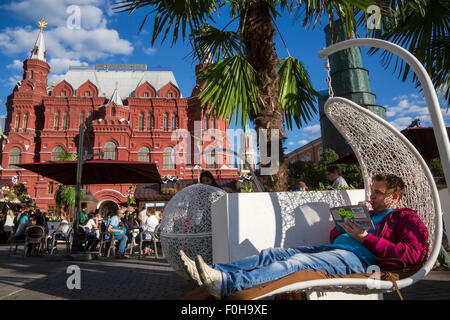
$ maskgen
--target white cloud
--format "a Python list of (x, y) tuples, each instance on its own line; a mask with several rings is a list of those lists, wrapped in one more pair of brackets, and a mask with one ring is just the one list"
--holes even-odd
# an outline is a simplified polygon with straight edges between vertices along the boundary
[[(431, 123), (429, 111), (423, 96), (419, 95), (413, 93), (409, 95), (402, 95), (391, 99), (397, 103), (392, 106), (386, 105), (386, 114), (389, 122), (395, 127), (400, 130), (404, 129), (410, 124), (412, 120), (419, 119), (421, 126), (428, 127), (426, 126), (431, 126)], [(450, 121), (450, 115), (446, 114), (446, 116), (443, 112), (444, 121)]]
[(49, 77), (48, 81), (49, 87), (53, 82), (54, 80), (56, 85), (57, 84), (63, 80), (65, 76), (65, 73), (61, 74), (51, 74)]
[[(132, 53), (134, 48), (129, 41), (120, 38), (119, 33), (115, 30), (102, 28), (93, 30), (75, 29), (71, 30), (66, 27), (60, 27), (49, 30), (44, 33), (46, 48), (49, 57), (56, 58), (79, 59), (86, 59), (90, 61), (111, 56), (117, 54), (128, 55)], [(0, 33), (0, 50), (4, 55), (16, 56), (19, 54), (26, 54), (28, 57), (30, 51), (33, 47), (39, 31), (37, 29), (23, 28), (7, 28)]]
[[(49, 28), (67, 25), (67, 21), (72, 21), (72, 19), (79, 11), (80, 19), (80, 27), (84, 29), (94, 29), (101, 26), (105, 26), (106, 20), (104, 19), (103, 12), (98, 6), (103, 6), (106, 1), (100, 0), (25, 0), (21, 1), (14, 1), (8, 4), (1, 6), (0, 8), (11, 12), (20, 19), (27, 22), (40, 20), (43, 17), (48, 23)], [(74, 6), (80, 10), (76, 12), (67, 9)]]
[(413, 118), (411, 117), (399, 117), (401, 118), (397, 118), (393, 121), (391, 121), (391, 123), (396, 129), (400, 131), (406, 128), (413, 120)]
[(156, 53), (157, 51), (157, 49), (155, 48), (145, 48), (147, 49), (143, 49), (143, 52), (148, 55), (152, 55)]
[(23, 67), (23, 62), (18, 59), (14, 59), (12, 64), (11, 62), (11, 64), (6, 66), (7, 68), (12, 69), (17, 69), (21, 70)]
[[(92, 61), (116, 55), (130, 55), (134, 49), (132, 44), (127, 40), (121, 39), (118, 31), (107, 27), (107, 23), (102, 9), (105, 5), (105, 0), (66, 0), (62, 1), (40, 0), (23, 0), (9, 3), (0, 7), (1, 8), (28, 22), (36, 21), (44, 17), (49, 23), (44, 33), (47, 52), (47, 59), (87, 60)], [(24, 27), (6, 28), (0, 31), (0, 52), (7, 55), (16, 57), (23, 54), (24, 58), (28, 56), (37, 38), (39, 30), (35, 23)], [(71, 5), (78, 5), (80, 9), (81, 20), (80, 29), (68, 28), (67, 21), (71, 14), (65, 11)]]
[(69, 68), (71, 66), (86, 66), (89, 64), (85, 62), (81, 62), (80, 60), (74, 60), (66, 58), (53, 58), (48, 61), (52, 71), (52, 73), (59, 73), (66, 72)]
[(298, 141), (298, 145), (302, 146), (310, 142), (311, 141), (305, 140), (307, 139), (303, 139)]
[(316, 124), (314, 125), (305, 127), (303, 130), (305, 133), (309, 133), (314, 134), (320, 133), (320, 124)]
[(17, 83), (17, 82), (22, 80), (22, 75), (13, 75), (8, 78), (7, 83), (10, 87), (14, 88)]

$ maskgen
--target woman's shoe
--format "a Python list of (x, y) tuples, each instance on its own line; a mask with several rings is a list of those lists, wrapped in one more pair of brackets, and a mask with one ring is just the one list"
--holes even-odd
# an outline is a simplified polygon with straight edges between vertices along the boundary
[(199, 275), (196, 265), (195, 261), (188, 257), (183, 250), (180, 250), (179, 253), (182, 263), (183, 268), (186, 273), (190, 278), (196, 282), (198, 286), (202, 286), (202, 282)]
[(209, 293), (217, 299), (221, 299), (222, 295), (222, 272), (214, 269), (204, 262), (203, 258), (199, 254), (195, 260), (199, 275), (201, 280), (206, 287)]

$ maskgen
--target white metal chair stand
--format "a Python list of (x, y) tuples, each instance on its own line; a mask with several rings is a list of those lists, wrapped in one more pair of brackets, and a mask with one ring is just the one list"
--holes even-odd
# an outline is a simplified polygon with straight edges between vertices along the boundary
[[(327, 116), (347, 141), (357, 156), (364, 177), (366, 198), (370, 192), (371, 177), (378, 173), (390, 173), (395, 174), (403, 179), (406, 185), (406, 189), (399, 206), (414, 208), (428, 229), (429, 234), (428, 257), (424, 265), (414, 274), (397, 282), (397, 287), (401, 289), (411, 285), (425, 277), (432, 268), (437, 258), (441, 244), (442, 236), (442, 213), (436, 185), (427, 165), (413, 145), (396, 129), (378, 116), (347, 99), (338, 97), (330, 97), (325, 105), (325, 112)], [(406, 50), (387, 41), (375, 39), (353, 39), (338, 43), (321, 51), (318, 56), (323, 57), (344, 49), (355, 46), (372, 46), (388, 50), (398, 55), (411, 65), (421, 83), (432, 120), (438, 146), (447, 181), (450, 181), (450, 156), (448, 139), (434, 88), (423, 66)], [(316, 280), (293, 283), (256, 298), (259, 299), (276, 294), (288, 292), (341, 292), (357, 294), (367, 294), (389, 292), (394, 290), (393, 281), (371, 280), (369, 287), (367, 279), (335, 279)]]

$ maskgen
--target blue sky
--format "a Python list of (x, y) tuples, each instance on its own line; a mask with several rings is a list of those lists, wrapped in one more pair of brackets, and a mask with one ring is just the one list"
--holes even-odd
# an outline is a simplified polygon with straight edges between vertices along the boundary
[[(161, 45), (160, 41), (151, 47), (152, 19), (148, 19), (143, 31), (137, 33), (147, 9), (141, 10), (129, 17), (126, 13), (117, 14), (112, 9), (114, 2), (106, 0), (22, 0), (18, 1), (2, 1), (0, 5), (0, 57), (3, 76), (0, 80), (0, 115), (6, 115), (5, 103), (15, 84), (22, 76), (22, 61), (27, 58), (39, 32), (36, 21), (45, 18), (49, 23), (45, 31), (45, 37), (47, 52), (47, 60), (52, 68), (49, 83), (54, 80), (58, 83), (71, 65), (94, 65), (98, 63), (114, 63), (147, 64), (149, 68), (161, 66), (172, 68), (183, 96), (188, 98), (195, 83), (195, 64), (186, 58), (190, 50), (188, 43), (179, 42), (172, 46), (170, 40)], [(421, 92), (410, 81), (401, 82), (393, 72), (393, 67), (387, 70), (381, 65), (379, 54), (372, 56), (367, 55), (367, 49), (363, 48), (362, 53), (364, 68), (368, 69), (372, 92), (377, 95), (377, 104), (387, 107), (388, 121), (400, 130), (408, 126), (412, 120), (419, 117), (423, 126), (431, 126), (428, 111)], [(326, 73), (323, 60), (318, 57), (318, 51), (325, 47), (325, 36), (323, 30), (326, 23), (325, 17), (314, 29), (306, 29), (296, 22), (286, 13), (278, 21), (278, 27), (286, 43), (291, 55), (299, 59), (306, 67), (316, 90), (326, 89)], [(291, 151), (320, 136), (320, 126), (317, 114), (312, 121), (304, 127), (288, 132), (287, 151)], [(71, 5), (79, 5), (81, 16), (80, 29), (67, 29), (67, 21), (72, 15), (66, 11)], [(280, 58), (287, 57), (286, 51), (277, 35), (277, 51)], [(450, 125), (450, 115), (443, 111), (445, 124)], [(226, 23), (226, 18), (221, 19)]]

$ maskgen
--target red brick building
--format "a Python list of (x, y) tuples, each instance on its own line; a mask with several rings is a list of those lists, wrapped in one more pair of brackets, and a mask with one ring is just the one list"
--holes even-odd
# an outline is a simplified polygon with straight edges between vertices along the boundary
[[(41, 27), (37, 40), (29, 58), (23, 62), (23, 80), (18, 82), (6, 103), (7, 111), (1, 157), (1, 178), (9, 179), (16, 175), (20, 182), (25, 183), (29, 193), (40, 209), (51, 212), (55, 208), (54, 193), (57, 187), (55, 182), (14, 166), (19, 163), (41, 162), (55, 160), (62, 150), (77, 153), (80, 122), (84, 123), (89, 132), (85, 138), (86, 145), (92, 153), (104, 152), (103, 158), (132, 161), (140, 161), (156, 163), (161, 176), (169, 176), (181, 179), (194, 179), (198, 177), (198, 165), (209, 170), (218, 178), (238, 178), (237, 168), (232, 168), (232, 156), (212, 153), (194, 157), (194, 152), (198, 144), (193, 137), (194, 133), (204, 138), (207, 129), (217, 129), (226, 137), (227, 124), (223, 121), (199, 112), (199, 101), (196, 96), (200, 89), (198, 83), (188, 98), (182, 96), (172, 71), (148, 70), (142, 65), (98, 65), (91, 67), (70, 68), (62, 81), (51, 86), (47, 83), (50, 69), (46, 56), (43, 27)], [(125, 201), (130, 184), (115, 185), (94, 185), (86, 186), (98, 201), (98, 207)], [(211, 142), (206, 141), (199, 148), (204, 151)], [(196, 68), (197, 75), (202, 66)], [(181, 132), (178, 136), (173, 132)], [(228, 147), (225, 139), (224, 146)]]

